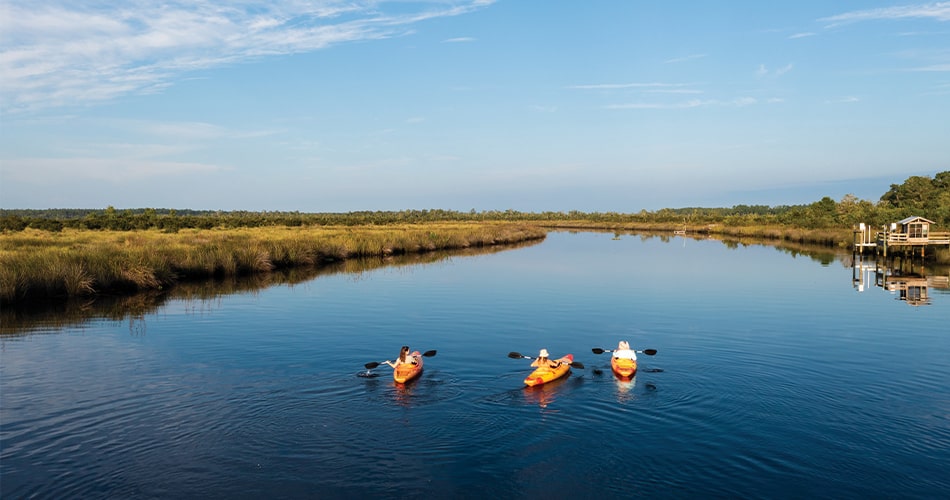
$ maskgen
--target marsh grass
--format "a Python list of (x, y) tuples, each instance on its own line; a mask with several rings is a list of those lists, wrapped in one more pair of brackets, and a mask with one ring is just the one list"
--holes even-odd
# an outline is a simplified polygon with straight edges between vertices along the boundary
[(361, 257), (377, 257), (513, 243), (544, 238), (547, 231), (534, 226), (517, 223), (476, 223), (462, 222), (350, 227), (279, 227), (196, 230), (167, 233), (156, 230), (114, 232), (106, 231), (65, 230), (57, 233), (34, 230), (0, 234), (0, 302), (11, 303), (39, 298), (84, 296), (105, 293), (123, 293), (151, 290), (162, 290), (183, 281), (242, 276), (304, 266), (319, 266)]
[(252, 293), (276, 285), (294, 286), (318, 277), (343, 274), (354, 280), (359, 280), (362, 274), (384, 267), (408, 267), (435, 263), (458, 257), (485, 255), (538, 244), (540, 240), (535, 239), (508, 245), (474, 246), (462, 249), (384, 256), (372, 256), (335, 261), (317, 266), (299, 266), (240, 276), (175, 282), (175, 286), (157, 290), (147, 290), (121, 294), (103, 294), (22, 301), (0, 307), (0, 336), (32, 334), (81, 325), (91, 320), (104, 319), (115, 321), (128, 321), (131, 334), (145, 325), (139, 319), (163, 306), (169, 300), (180, 300), (190, 309), (203, 310), (218, 307), (220, 298), (235, 293)]

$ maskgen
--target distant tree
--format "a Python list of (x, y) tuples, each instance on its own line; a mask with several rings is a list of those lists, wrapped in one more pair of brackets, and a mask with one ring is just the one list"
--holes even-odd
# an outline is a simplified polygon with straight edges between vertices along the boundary
[(933, 197), (935, 190), (934, 184), (930, 177), (916, 176), (907, 178), (903, 184), (892, 184), (889, 190), (881, 197), (881, 201), (887, 205), (896, 208), (900, 208), (923, 209), (929, 199)]
[(63, 228), (63, 223), (56, 219), (34, 218), (29, 223), (29, 227), (36, 229), (52, 232), (60, 232)]
[(880, 206), (882, 210), (895, 217), (899, 216), (918, 215), (930, 218), (940, 225), (950, 225), (950, 171), (936, 173), (933, 179), (923, 176), (911, 176), (901, 184), (892, 184), (889, 190), (880, 198)]
[(15, 215), (9, 215), (0, 217), (0, 231), (21, 231), (25, 229), (28, 224), (22, 217)]

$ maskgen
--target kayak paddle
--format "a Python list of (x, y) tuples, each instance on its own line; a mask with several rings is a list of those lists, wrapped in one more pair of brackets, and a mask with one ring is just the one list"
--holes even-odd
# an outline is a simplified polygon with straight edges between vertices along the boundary
[[(386, 361), (381, 362), (373, 362), (367, 363), (363, 366), (368, 369), (372, 369), (377, 367), (381, 364), (385, 363)], [(431, 350), (425, 352), (420, 355), (426, 357), (432, 357), (436, 355), (437, 351), (435, 350)]]
[[(635, 350), (636, 353), (649, 355), (651, 356), (657, 354), (657, 349), (645, 349), (643, 350)], [(618, 350), (596, 348), (592, 348), (592, 352), (595, 354), (601, 354), (605, 352), (614, 352)]]
[[(530, 359), (534, 360), (535, 358), (529, 356), (525, 356), (519, 353), (515, 352), (510, 352), (508, 355), (509, 358), (516, 359)], [(584, 369), (584, 365), (582, 363), (574, 361), (574, 362), (567, 363), (572, 367), (580, 369)], [(555, 361), (560, 361), (558, 360), (552, 360)]]

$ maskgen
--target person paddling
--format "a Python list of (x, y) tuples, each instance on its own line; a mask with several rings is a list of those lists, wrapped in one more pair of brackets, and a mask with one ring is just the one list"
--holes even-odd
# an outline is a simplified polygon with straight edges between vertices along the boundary
[(635, 351), (631, 349), (629, 343), (623, 340), (618, 343), (618, 347), (613, 353), (613, 357), (617, 358), (637, 360)]
[(409, 346), (402, 346), (399, 356), (395, 361), (384, 361), (384, 363), (394, 368), (401, 364), (408, 363), (414, 364), (418, 364), (416, 359), (420, 354), (416, 351), (409, 355)]
[(531, 363), (530, 367), (538, 367), (545, 366), (549, 368), (554, 368), (560, 365), (562, 363), (559, 361), (549, 359), (549, 352), (545, 349), (541, 349), (538, 357)]

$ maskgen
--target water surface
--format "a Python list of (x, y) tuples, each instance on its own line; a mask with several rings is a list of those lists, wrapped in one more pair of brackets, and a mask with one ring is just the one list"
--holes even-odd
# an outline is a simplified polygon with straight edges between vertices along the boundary
[[(327, 274), (224, 294), (168, 299), (150, 307), (75, 321), (46, 317), (0, 337), (3, 376), (0, 394), (0, 497), (153, 497), (272, 498), (389, 496), (396, 490), (411, 496), (538, 498), (545, 490), (557, 498), (652, 497), (863, 497), (938, 498), (950, 495), (950, 293), (930, 286), (927, 305), (915, 306), (884, 287), (857, 285), (847, 256), (814, 256), (758, 245), (726, 245), (718, 241), (557, 231), (541, 243), (495, 253), (441, 258), (422, 263)], [(570, 352), (586, 366), (562, 381), (538, 388), (521, 387), (530, 361), (507, 358), (510, 350), (533, 356), (543, 347), (557, 355)], [(405, 387), (395, 385), (388, 370), (378, 369), (365, 378), (364, 363), (394, 358), (403, 343), (421, 351), (436, 349), (420, 380)], [(659, 353), (640, 357), (640, 371), (633, 381), (618, 381), (591, 347), (614, 348), (621, 338)]]

